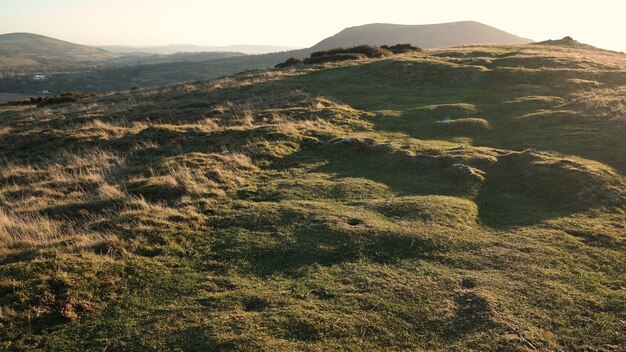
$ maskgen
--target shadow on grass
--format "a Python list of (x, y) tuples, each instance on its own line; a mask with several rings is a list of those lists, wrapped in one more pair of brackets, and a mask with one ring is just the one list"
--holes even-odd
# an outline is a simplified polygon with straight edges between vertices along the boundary
[[(313, 216), (304, 214), (305, 208), (295, 212), (281, 209), (278, 213), (268, 217), (260, 216), (259, 220), (245, 224), (242, 216), (222, 222), (223, 229), (216, 229), (220, 240), (215, 247), (215, 254), (223, 261), (242, 260), (253, 263), (252, 267), (261, 277), (279, 273), (297, 276), (299, 271), (312, 265), (329, 266), (345, 262), (352, 262), (363, 259), (378, 263), (393, 263), (406, 258), (425, 257), (431, 254), (437, 246), (432, 241), (405, 233), (399, 233), (391, 228), (376, 226), (369, 227), (365, 224), (354, 222), (355, 217), (340, 218), (328, 221), (324, 218), (331, 215)], [(356, 210), (354, 217), (359, 216)], [(366, 218), (359, 221), (367, 222)], [(254, 212), (263, 211), (259, 209)]]
[(362, 178), (383, 184), (396, 194), (400, 196), (421, 195), (434, 195), (463, 196), (468, 194), (469, 190), (468, 185), (450, 178), (445, 169), (436, 165), (425, 165), (413, 161), (402, 152), (390, 153), (364, 150), (355, 150), (338, 146), (324, 146), (316, 148), (309, 148), (293, 154), (286, 158), (278, 161), (271, 166), (277, 169), (287, 169), (303, 164), (321, 164), (311, 172), (327, 173), (338, 179), (345, 178)]
[[(479, 219), (487, 226), (497, 228), (534, 225), (553, 218), (568, 216), (585, 210), (602, 200), (600, 199), (584, 200), (580, 194), (590, 185), (601, 185), (601, 181), (590, 174), (568, 170), (566, 162), (561, 162), (524, 152), (500, 158), (498, 162), (486, 168), (486, 178), (474, 200), (479, 208)], [(285, 168), (302, 163), (322, 163), (314, 171), (333, 175), (338, 178), (363, 178), (383, 184), (398, 196), (425, 195), (442, 195), (460, 197), (472, 197), (472, 185), (451, 177), (445, 166), (417, 166), (403, 158), (396, 158), (389, 154), (378, 154), (370, 152), (322, 147), (296, 153), (276, 164), (276, 168)]]
[(456, 297), (455, 301), (457, 308), (454, 316), (446, 330), (446, 338), (451, 342), (461, 340), (463, 336), (477, 332), (486, 332), (494, 328), (497, 328), (497, 324), (492, 320), (492, 310), (488, 301), (481, 296), (473, 292), (466, 292)]
[(586, 202), (581, 196), (581, 192), (590, 184), (595, 181), (589, 175), (570, 172), (560, 167), (560, 163), (543, 165), (532, 162), (530, 154), (521, 152), (502, 159), (487, 172), (486, 180), (475, 200), (479, 208), (479, 219), (486, 225), (493, 228), (502, 229), (518, 226), (527, 226), (537, 224), (550, 219), (567, 216), (583, 211), (593, 205), (593, 201)]

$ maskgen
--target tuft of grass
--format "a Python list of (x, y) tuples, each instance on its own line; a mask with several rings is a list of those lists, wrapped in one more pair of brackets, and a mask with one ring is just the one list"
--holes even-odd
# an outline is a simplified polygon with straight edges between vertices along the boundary
[(462, 134), (473, 133), (490, 128), (489, 122), (485, 119), (479, 118), (473, 117), (475, 118), (464, 118), (448, 120), (438, 121), (436, 123), (439, 128), (447, 132), (451, 131), (452, 133), (457, 134)]
[(46, 217), (34, 215), (25, 214), (21, 216), (14, 214), (8, 214), (3, 209), (0, 213), (0, 243), (5, 245), (17, 243), (26, 244), (34, 244), (50, 242), (57, 239), (61, 236), (61, 228), (58, 224)]

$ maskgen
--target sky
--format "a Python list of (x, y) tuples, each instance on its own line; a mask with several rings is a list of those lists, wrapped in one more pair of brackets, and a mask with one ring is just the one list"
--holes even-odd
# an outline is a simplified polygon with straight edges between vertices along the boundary
[(557, 0), (541, 0), (493, 1), (469, 0), (403, 1), (395, 0), (371, 1), (312, 0), (308, 1), (286, 0), (255, 1), (251, 0), (175, 0), (0, 0), (0, 33), (29, 32), (87, 45), (155, 45), (178, 44), (219, 45), (252, 44), (309, 47), (347, 27), (371, 23), (426, 24), (470, 20), (478, 21), (517, 35), (535, 40), (558, 39), (568, 35), (579, 41), (603, 48), (626, 52), (626, 0), (567, 1)]

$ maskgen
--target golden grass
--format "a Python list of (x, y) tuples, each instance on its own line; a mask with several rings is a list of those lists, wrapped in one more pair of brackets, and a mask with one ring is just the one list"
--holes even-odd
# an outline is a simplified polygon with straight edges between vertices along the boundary
[(61, 233), (59, 224), (43, 216), (31, 215), (17, 215), (8, 213), (0, 208), (0, 243), (4, 244), (18, 242), (22, 243), (37, 244), (44, 242), (48, 242), (59, 238)]

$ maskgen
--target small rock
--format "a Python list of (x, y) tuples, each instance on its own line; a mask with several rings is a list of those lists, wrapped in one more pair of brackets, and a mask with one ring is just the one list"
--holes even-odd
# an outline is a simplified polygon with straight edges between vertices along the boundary
[(432, 165), (437, 163), (441, 160), (437, 157), (426, 155), (415, 155), (417, 156), (412, 156), (412, 161), (417, 164), (424, 165)]
[(361, 140), (357, 138), (339, 138), (332, 140), (330, 143), (334, 145), (337, 144), (360, 144), (361, 142)]
[(368, 138), (364, 138), (362, 141), (362, 143), (369, 146), (372, 146), (376, 145), (376, 141), (374, 139)]
[(452, 170), (454, 174), (459, 176), (472, 178), (473, 179), (477, 181), (483, 181), (484, 179), (484, 172), (480, 170), (476, 169), (464, 164), (456, 164), (452, 165)]
[(394, 151), (394, 147), (391, 144), (387, 143), (385, 144), (378, 144), (376, 145), (372, 148), (373, 150), (382, 152), (391, 153)]

